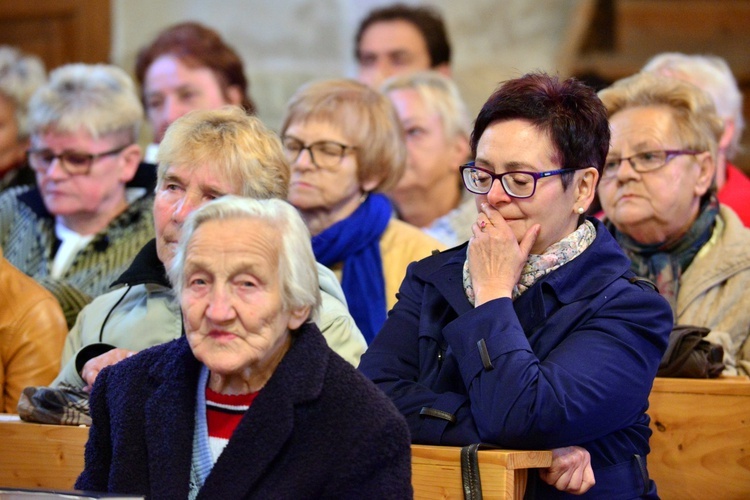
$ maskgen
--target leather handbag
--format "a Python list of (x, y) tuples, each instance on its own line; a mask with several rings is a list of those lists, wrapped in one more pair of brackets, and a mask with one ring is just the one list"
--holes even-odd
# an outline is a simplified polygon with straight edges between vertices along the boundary
[(711, 331), (707, 328), (689, 325), (676, 325), (670, 335), (668, 346), (659, 366), (657, 376), (662, 377), (693, 378), (714, 378), (719, 376), (724, 369), (723, 358), (723, 347), (703, 339)]

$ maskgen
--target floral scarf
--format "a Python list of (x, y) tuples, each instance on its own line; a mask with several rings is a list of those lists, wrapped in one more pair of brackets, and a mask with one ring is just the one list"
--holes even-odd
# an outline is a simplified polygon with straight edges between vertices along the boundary
[[(551, 245), (541, 255), (531, 254), (524, 265), (518, 282), (514, 287), (512, 293), (512, 300), (516, 299), (538, 281), (545, 276), (578, 256), (593, 243), (596, 237), (596, 230), (593, 224), (587, 220), (572, 233), (561, 240)], [(469, 270), (468, 252), (463, 269), (463, 285), (470, 304), (475, 305), (475, 298)]]

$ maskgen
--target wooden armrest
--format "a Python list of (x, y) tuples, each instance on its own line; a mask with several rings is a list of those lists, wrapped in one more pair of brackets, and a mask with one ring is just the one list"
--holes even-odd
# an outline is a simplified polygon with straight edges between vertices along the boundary
[[(483, 498), (488, 499), (507, 499), (522, 498), (526, 487), (527, 469), (549, 467), (552, 462), (552, 451), (528, 451), (492, 449), (478, 451)], [(432, 499), (436, 498), (449, 499), (463, 499), (463, 493), (460, 458), (460, 447), (422, 445), (415, 444), (411, 446), (412, 458), (412, 483), (415, 499)]]

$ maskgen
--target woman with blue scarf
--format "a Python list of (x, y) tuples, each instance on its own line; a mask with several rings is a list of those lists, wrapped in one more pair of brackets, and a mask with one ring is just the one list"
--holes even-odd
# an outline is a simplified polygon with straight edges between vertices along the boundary
[(385, 321), (387, 311), (396, 303), (395, 295), (410, 263), (425, 257), (443, 245), (414, 227), (392, 217), (392, 208), (388, 199), (379, 192), (388, 190), (397, 183), (405, 168), (406, 152), (401, 125), (389, 99), (364, 85), (350, 80), (330, 80), (309, 83), (300, 88), (290, 100), (281, 130), (284, 148), (292, 165), (288, 199), (299, 211), (313, 236), (313, 249), (317, 260), (335, 271), (340, 278), (350, 311), (369, 344)]

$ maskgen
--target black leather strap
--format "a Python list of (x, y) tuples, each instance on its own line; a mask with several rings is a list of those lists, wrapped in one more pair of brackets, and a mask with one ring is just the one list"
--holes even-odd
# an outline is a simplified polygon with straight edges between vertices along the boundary
[(428, 417), (431, 417), (440, 419), (445, 420), (451, 423), (455, 423), (457, 420), (455, 415), (451, 413), (444, 411), (431, 408), (427, 407), (423, 407), (420, 411), (420, 415)]
[(481, 449), (496, 449), (496, 446), (480, 443), (474, 443), (461, 448), (461, 459), (462, 481), (465, 500), (482, 500), (482, 491), (480, 477), (480, 471), (477, 451)]

